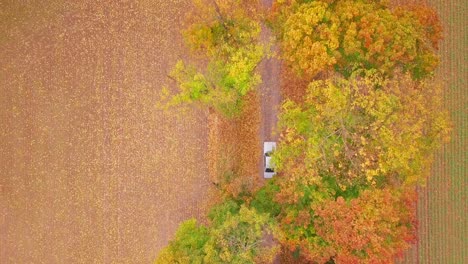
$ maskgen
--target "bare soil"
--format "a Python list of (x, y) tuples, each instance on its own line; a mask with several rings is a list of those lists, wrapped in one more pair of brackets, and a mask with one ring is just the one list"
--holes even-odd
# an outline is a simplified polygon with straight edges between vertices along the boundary
[(2, 15), (10, 24), (1, 27), (3, 35), (0, 44), (0, 263), (151, 263), (161, 248), (173, 237), (179, 222), (191, 217), (202, 217), (200, 206), (206, 197), (208, 167), (205, 156), (207, 149), (207, 112), (193, 109), (181, 115), (176, 112), (162, 112), (155, 107), (161, 87), (168, 82), (166, 75), (177, 60), (188, 56), (179, 32), (185, 12), (190, 9), (189, 1), (115, 1), (105, 0), (63, 4), (62, 8), (55, 8), (61, 1), (45, 2), (33, 9), (14, 5), (15, 1), (2, 2), (2, 11), (26, 10), (27, 12), (11, 13), (11, 17)]

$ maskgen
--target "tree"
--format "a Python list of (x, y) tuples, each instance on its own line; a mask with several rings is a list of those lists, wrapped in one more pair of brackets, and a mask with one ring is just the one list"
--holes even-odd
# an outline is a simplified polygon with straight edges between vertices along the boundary
[(261, 82), (261, 77), (254, 71), (263, 56), (263, 50), (257, 46), (252, 50), (240, 49), (233, 53), (227, 62), (213, 60), (209, 64), (206, 73), (202, 73), (193, 66), (187, 66), (183, 61), (179, 61), (170, 75), (170, 78), (175, 81), (178, 86), (178, 93), (168, 98), (169, 94), (167, 89), (164, 90), (163, 99), (167, 99), (167, 106), (173, 106), (185, 103), (193, 104), (194, 103), (213, 108), (217, 111), (228, 117), (232, 117), (238, 115), (242, 109), (243, 97), (252, 89)]
[(197, 104), (213, 108), (226, 116), (231, 117), (238, 115), (241, 111), (244, 96), (261, 82), (261, 78), (255, 71), (264, 54), (264, 47), (258, 43), (258, 36), (260, 32), (260, 23), (251, 17), (255, 7), (254, 2), (236, 0), (195, 1), (197, 7), (192, 15), (192, 23), (184, 32), (186, 41), (193, 51), (204, 56), (209, 60), (207, 68), (199, 71), (196, 66), (188, 66), (183, 61), (179, 61), (169, 76), (176, 84), (178, 89), (175, 96), (171, 96), (168, 90), (164, 89), (162, 100), (167, 100), (167, 106), (172, 106), (184, 103)]
[[(308, 88), (308, 93), (304, 103), (284, 102), (279, 121), (281, 140), (273, 156), (278, 174), (276, 193), (272, 195), (281, 209), (276, 219), (279, 227), (275, 237), (292, 252), (299, 251), (301, 256), (319, 263), (325, 263), (331, 258), (347, 263), (364, 263), (375, 260), (377, 264), (401, 252), (411, 240), (414, 224), (411, 217), (414, 211), (410, 205), (402, 206), (416, 184), (422, 184), (428, 175), (434, 152), (448, 135), (449, 127), (447, 112), (443, 109), (441, 99), (441, 87), (428, 82), (415, 82), (408, 74), (396, 73), (394, 78), (388, 79), (375, 71), (358, 72), (349, 79), (339, 77), (311, 82)], [(358, 224), (346, 228), (341, 226), (352, 221)], [(365, 230), (373, 230), (364, 236)], [(346, 245), (346, 240), (355, 242)], [(379, 246), (382, 241), (386, 243)]]
[(270, 218), (268, 215), (258, 213), (255, 209), (251, 209), (232, 200), (227, 200), (222, 203), (212, 208), (209, 214), (210, 221), (210, 225), (207, 227), (197, 225), (194, 219), (183, 222), (179, 227), (174, 240), (171, 241), (167, 247), (162, 250), (155, 263), (204, 263), (208, 264), (237, 263), (242, 264), (246, 263), (271, 262), (277, 251), (276, 247), (265, 242), (265, 237), (271, 233)]
[(328, 200), (315, 210), (316, 219), (314, 225), (317, 235), (324, 242), (307, 245), (305, 254), (312, 261), (323, 263), (331, 259), (336, 263), (393, 263), (394, 257), (402, 254), (416, 238), (416, 230), (415, 203), (416, 193), (414, 188), (405, 190), (391, 189), (381, 189), (366, 190), (358, 197), (347, 202), (341, 197), (335, 200)]
[(412, 5), (408, 6), (398, 7), (395, 11), (395, 15), (402, 21), (407, 21), (404, 23), (411, 23), (414, 21), (418, 21), (418, 30), (420, 34), (418, 37), (419, 51), (414, 59), (414, 63), (402, 66), (403, 68), (411, 72), (415, 79), (421, 79), (430, 74), (437, 66), (440, 60), (434, 55), (433, 51), (438, 49), (439, 42), (442, 38), (442, 27), (438, 16), (435, 10), (426, 6), (418, 5)]
[(195, 7), (189, 18), (190, 25), (183, 32), (184, 37), (188, 45), (193, 51), (201, 54), (209, 58), (214, 57), (228, 59), (229, 55), (236, 49), (257, 44), (256, 41), (261, 30), (258, 11), (259, 7), (258, 1), (242, 0), (193, 0)]
[(214, 208), (210, 217), (212, 220), (213, 226), (210, 238), (205, 246), (205, 250), (206, 254), (205, 259), (205, 263), (257, 263), (260, 261), (269, 261), (271, 262), (276, 252), (276, 248), (271, 245), (267, 245), (264, 240), (265, 236), (272, 231), (269, 225), (270, 218), (265, 214), (260, 214), (254, 209), (250, 209), (244, 205), (239, 206), (237, 212), (233, 213), (234, 206), (224, 204), (219, 208)]
[(393, 263), (394, 258), (402, 254), (416, 238), (416, 229), (415, 206), (416, 193), (414, 188), (396, 189), (389, 189), (371, 189), (363, 191), (360, 196), (346, 201), (341, 195), (336, 199), (327, 199), (317, 203), (309, 204), (308, 210), (302, 210), (288, 217), (280, 218), (280, 226), (276, 235), (280, 242), (291, 255), (296, 255), (296, 259), (302, 258), (308, 260), (308, 263)]
[(349, 80), (338, 77), (323, 81), (313, 81), (308, 88), (308, 94), (304, 104), (298, 104), (291, 101), (284, 102), (278, 126), (282, 132), (281, 143), (274, 156), (278, 171), (286, 171), (290, 174), (307, 175), (309, 180), (320, 179), (325, 176), (335, 178), (338, 185), (349, 186), (355, 184), (380, 186), (422, 183), (427, 176), (434, 152), (448, 136), (450, 127), (447, 113), (442, 104), (442, 88), (429, 80), (425, 82), (414, 82), (408, 74), (396, 73), (393, 79), (384, 79), (380, 73), (367, 71), (363, 73), (366, 77), (358, 77), (362, 73), (357, 73)]
[(390, 10), (385, 1), (357, 0), (319, 0), (315, 1), (293, 1), (282, 6), (280, 13), (277, 17), (276, 26), (281, 43), (282, 50), (285, 61), (299, 73), (310, 79), (322, 71), (335, 70), (348, 77), (357, 68), (382, 70), (390, 76), (395, 68), (400, 67), (412, 73), (413, 78), (420, 79), (432, 74), (438, 63), (438, 59), (435, 53), (440, 39), (440, 23), (434, 11), (428, 8), (414, 8), (408, 9), (400, 8), (395, 11)]
[(174, 240), (171, 241), (168, 246), (161, 251), (155, 263), (158, 264), (176, 263), (185, 264), (201, 264), (205, 255), (203, 248), (209, 238), (208, 229), (203, 226), (199, 226), (194, 218), (180, 224), (175, 236)]

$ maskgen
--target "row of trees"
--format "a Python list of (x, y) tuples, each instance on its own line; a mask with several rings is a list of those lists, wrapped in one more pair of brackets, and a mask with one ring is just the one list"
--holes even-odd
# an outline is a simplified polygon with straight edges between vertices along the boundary
[(270, 184), (277, 186), (276, 191), (269, 191), (269, 196), (258, 197), (259, 211), (264, 212), (261, 208), (274, 208), (272, 216), (277, 220), (279, 232), (276, 237), (280, 243), (292, 252), (298, 251), (304, 259), (313, 263), (325, 263), (330, 260), (339, 263), (390, 263), (395, 256), (403, 253), (416, 238), (415, 209), (416, 195), (415, 186), (423, 184), (430, 170), (433, 154), (448, 135), (449, 129), (447, 113), (442, 107), (440, 86), (413, 81), (408, 74), (395, 73), (392, 79), (383, 78), (381, 74), (355, 72), (348, 80), (339, 76), (324, 80), (312, 81), (307, 89), (307, 96), (302, 104), (285, 100), (279, 122), (282, 133), (279, 146), (273, 157), (280, 176)]
[[(244, 103), (249, 102), (247, 96), (261, 81), (261, 77), (256, 71), (257, 66), (266, 54), (266, 48), (259, 40), (261, 15), (258, 2), (250, 0), (194, 0), (194, 9), (189, 18), (190, 24), (183, 33), (186, 43), (194, 54), (202, 60), (202, 66), (189, 65), (182, 61), (177, 62), (169, 76), (177, 85), (175, 96), (166, 88), (163, 93), (166, 106), (176, 106), (182, 104), (192, 104), (210, 108), (219, 114), (230, 119), (238, 117), (242, 113)], [(279, 248), (267, 242), (266, 237), (271, 237), (274, 226), (272, 219), (267, 213), (259, 213), (256, 209), (249, 206), (246, 202), (252, 194), (248, 192), (248, 188), (242, 188), (243, 184), (238, 184), (242, 190), (232, 190), (232, 182), (237, 182), (238, 176), (231, 171), (225, 171), (221, 182), (214, 183), (223, 202), (210, 210), (207, 224), (200, 224), (194, 219), (187, 220), (180, 225), (173, 240), (161, 251), (156, 260), (157, 264), (180, 263), (188, 264), (255, 263), (271, 263)]]
[[(300, 103), (288, 99), (283, 103), (278, 128), (281, 133), (280, 143), (273, 157), (279, 176), (260, 191), (253, 202), (259, 212), (269, 212), (277, 224), (276, 240), (299, 262), (314, 263), (392, 263), (395, 257), (402, 254), (416, 238), (415, 204), (417, 196), (415, 187), (424, 183), (429, 173), (434, 153), (448, 137), (449, 127), (448, 114), (442, 103), (442, 88), (435, 83), (432, 76), (438, 62), (436, 51), (441, 35), (441, 27), (436, 13), (428, 7), (412, 6), (391, 9), (384, 0), (293, 0), (278, 1), (272, 23), (281, 46), (283, 59), (301, 78), (309, 81), (304, 98)], [(327, 79), (317, 79), (318, 74), (326, 72)]]
[[(384, 0), (277, 0), (268, 23), (276, 33), (283, 60), (308, 84), (301, 102), (286, 99), (282, 105), (278, 125), (281, 140), (273, 157), (278, 175), (255, 193), (245, 193), (239, 198), (224, 194), (225, 201), (211, 210), (208, 225), (198, 225), (195, 220), (189, 220), (180, 226), (175, 238), (160, 254), (156, 263), (269, 263), (279, 251), (277, 247), (267, 241), (270, 233), (285, 255), (296, 263), (390, 263), (416, 240), (415, 204), (417, 199), (416, 186), (424, 184), (429, 174), (434, 153), (448, 137), (450, 124), (447, 111), (442, 106), (442, 88), (431, 77), (438, 63), (436, 52), (441, 35), (441, 27), (436, 13), (428, 7), (412, 6), (391, 9)], [(208, 58), (208, 66), (202, 74), (198, 69), (179, 62), (171, 75), (179, 86), (178, 94), (170, 98), (169, 104), (196, 103), (211, 107), (228, 116), (234, 116), (242, 104), (242, 97), (261, 81), (255, 69), (266, 51), (257, 41), (261, 28), (254, 1), (232, 0), (217, 0), (198, 7), (193, 23), (184, 34), (194, 52)], [(318, 79), (319, 73), (327, 73), (328, 79)]]

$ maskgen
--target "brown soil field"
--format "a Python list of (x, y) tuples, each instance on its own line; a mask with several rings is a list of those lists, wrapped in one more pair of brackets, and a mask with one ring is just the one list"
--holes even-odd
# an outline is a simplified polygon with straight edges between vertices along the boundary
[(169, 80), (165, 77), (178, 58), (186, 58), (188, 53), (179, 33), (185, 12), (190, 9), (189, 0), (123, 1), (55, 1), (1, 1), (0, 6), (0, 195), (0, 263), (151, 263), (160, 249), (173, 237), (179, 222), (191, 217), (202, 217), (201, 206), (207, 196), (208, 166), (206, 159), (208, 136), (206, 111), (191, 109), (180, 116), (176, 111), (164, 112), (156, 108), (159, 89)]

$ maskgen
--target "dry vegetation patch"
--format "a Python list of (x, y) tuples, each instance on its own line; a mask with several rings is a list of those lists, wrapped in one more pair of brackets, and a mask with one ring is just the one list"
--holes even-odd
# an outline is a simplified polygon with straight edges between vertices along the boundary
[[(259, 135), (260, 117), (260, 107), (258, 95), (254, 90), (245, 97), (243, 112), (237, 117), (233, 119), (228, 119), (213, 111), (210, 112), (209, 119), (209, 130), (208, 159), (210, 175), (212, 186), (216, 189), (220, 189), (226, 194), (230, 196), (237, 197), (243, 193), (255, 191), (259, 185), (259, 178), (258, 174), (259, 162), (259, 157), (261, 150)], [(212, 198), (212, 202), (218, 202), (214, 200)]]

